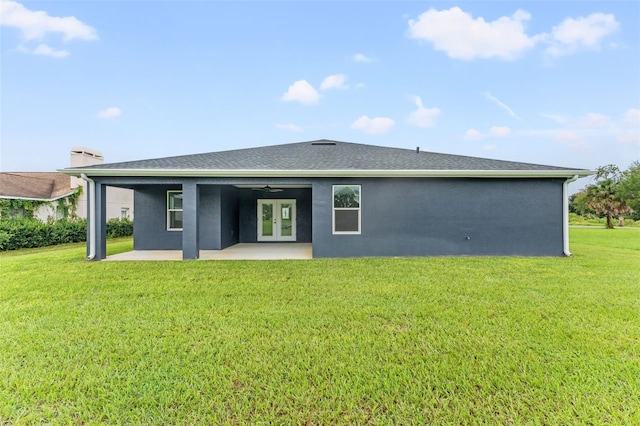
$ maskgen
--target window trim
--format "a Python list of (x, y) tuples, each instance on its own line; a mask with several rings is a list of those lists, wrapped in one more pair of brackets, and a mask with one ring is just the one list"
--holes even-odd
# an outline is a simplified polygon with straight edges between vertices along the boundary
[(169, 231), (181, 231), (184, 229), (182, 228), (171, 228), (170, 219), (170, 212), (173, 212), (178, 211), (183, 212), (184, 207), (179, 209), (174, 208), (170, 210), (169, 206), (170, 194), (175, 193), (183, 194), (183, 190), (168, 190), (167, 192), (166, 205), (166, 230)]
[[(332, 235), (360, 235), (362, 232), (362, 222), (361, 218), (362, 206), (362, 184), (333, 184), (331, 194), (332, 216)], [(350, 208), (335, 207), (335, 188), (339, 186), (341, 187), (348, 186), (358, 187), (359, 201), (357, 208), (350, 207)], [(336, 231), (335, 216), (336, 211), (358, 211), (358, 231)]]

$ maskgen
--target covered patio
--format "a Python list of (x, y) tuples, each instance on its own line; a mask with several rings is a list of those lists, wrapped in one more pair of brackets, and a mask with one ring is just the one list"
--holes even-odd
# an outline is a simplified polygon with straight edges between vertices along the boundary
[[(289, 260), (312, 259), (312, 243), (239, 243), (222, 250), (200, 250), (199, 256), (199, 260)], [(134, 250), (128, 252), (107, 256), (105, 261), (144, 261), (183, 260), (183, 254), (182, 250)]]

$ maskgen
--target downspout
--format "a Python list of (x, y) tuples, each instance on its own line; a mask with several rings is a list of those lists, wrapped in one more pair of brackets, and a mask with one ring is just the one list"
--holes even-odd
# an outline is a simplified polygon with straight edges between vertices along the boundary
[(574, 176), (566, 180), (563, 185), (563, 252), (565, 256), (571, 256), (569, 249), (569, 209), (568, 190), (568, 184), (577, 180), (579, 176), (574, 174)]
[(96, 222), (95, 199), (95, 182), (83, 173), (82, 172), (80, 177), (88, 183), (88, 195), (89, 215), (90, 213), (89, 222), (89, 253), (87, 257), (88, 260), (94, 260), (96, 253), (96, 243), (95, 239), (96, 235)]

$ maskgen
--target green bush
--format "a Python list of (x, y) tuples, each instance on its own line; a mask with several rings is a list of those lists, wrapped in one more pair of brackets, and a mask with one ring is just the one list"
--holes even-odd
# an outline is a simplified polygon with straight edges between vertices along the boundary
[[(86, 241), (87, 229), (87, 219), (82, 219), (70, 221), (65, 220), (44, 222), (33, 219), (10, 219), (0, 221), (0, 250), (14, 250), (24, 248), (31, 248), (48, 246), (60, 244)], [(110, 219), (106, 225), (107, 238), (129, 236), (133, 234), (133, 222), (127, 219), (122, 220)]]
[[(606, 226), (606, 218), (601, 218), (594, 215), (588, 214), (581, 216), (575, 213), (569, 213), (569, 224), (576, 226)], [(636, 221), (631, 217), (625, 215), (624, 222), (624, 227), (640, 227), (640, 221)], [(618, 217), (613, 218), (614, 227), (618, 227)]]
[(12, 234), (8, 233), (7, 231), (1, 230), (0, 231), (0, 250), (5, 250), (5, 246), (9, 243), (12, 237)]
[(38, 220), (30, 219), (12, 219), (0, 221), (0, 250), (14, 250), (24, 248), (30, 248), (48, 246), (66, 243), (86, 241), (86, 220), (68, 221), (53, 221), (45, 223)]
[(128, 219), (114, 219), (107, 221), (106, 228), (107, 237), (110, 238), (122, 237), (129, 236), (133, 235), (133, 222)]

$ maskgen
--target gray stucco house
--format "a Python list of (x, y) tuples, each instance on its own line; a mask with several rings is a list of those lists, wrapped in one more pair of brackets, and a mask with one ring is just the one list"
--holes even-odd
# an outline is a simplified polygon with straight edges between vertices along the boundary
[(106, 258), (105, 218), (105, 187), (110, 186), (134, 189), (134, 250), (182, 250), (184, 259), (197, 259), (201, 250), (221, 250), (238, 243), (283, 241), (312, 243), (313, 257), (488, 255), (555, 256), (568, 255), (567, 184), (575, 179), (593, 174), (588, 170), (531, 164), (325, 140), (63, 169), (62, 172), (89, 180), (89, 258), (97, 260)]

